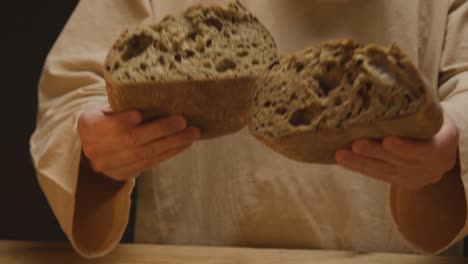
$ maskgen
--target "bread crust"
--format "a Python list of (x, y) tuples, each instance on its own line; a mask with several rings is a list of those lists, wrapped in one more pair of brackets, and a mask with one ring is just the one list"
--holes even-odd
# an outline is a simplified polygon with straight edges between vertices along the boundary
[(138, 110), (143, 114), (144, 120), (148, 120), (173, 115), (184, 115), (189, 125), (201, 128), (201, 139), (213, 138), (233, 133), (243, 128), (247, 123), (249, 98), (254, 78), (249, 78), (218, 80), (185, 81), (167, 82), (152, 82), (129, 84), (113, 84), (110, 78), (105, 78), (109, 102), (112, 109), (116, 112)]
[[(311, 163), (336, 164), (335, 155), (336, 150), (341, 149), (349, 149), (353, 141), (360, 139), (379, 139), (389, 136), (397, 136), (414, 139), (429, 139), (439, 131), (443, 121), (442, 109), (438, 103), (432, 102), (424, 106), (423, 109), (415, 114), (404, 117), (385, 120), (380, 120), (367, 124), (354, 125), (347, 128), (340, 128), (330, 129), (314, 132), (308, 132), (282, 137), (275, 139), (268, 139), (256, 136), (259, 140), (274, 150), (291, 159), (304, 162)], [(254, 135), (255, 131), (249, 130)]]

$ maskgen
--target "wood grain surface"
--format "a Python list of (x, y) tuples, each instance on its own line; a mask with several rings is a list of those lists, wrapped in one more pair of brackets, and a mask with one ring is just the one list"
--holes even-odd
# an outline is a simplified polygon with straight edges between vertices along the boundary
[(161, 246), (156, 245), (126, 244), (118, 246), (112, 253), (105, 257), (91, 260), (84, 259), (77, 255), (69, 245), (57, 243), (31, 242), (0, 241), (0, 264), (79, 264), (83, 263), (104, 264), (147, 264), (151, 263), (158, 264), (184, 264), (188, 263), (199, 264), (213, 264), (217, 263), (224, 264), (291, 264), (295, 263), (332, 264), (449, 264), (468, 264), (468, 259), (394, 254), (384, 254), (380, 253), (362, 254), (350, 252), (314, 250), (290, 250), (268, 249), (229, 248), (207, 247)]

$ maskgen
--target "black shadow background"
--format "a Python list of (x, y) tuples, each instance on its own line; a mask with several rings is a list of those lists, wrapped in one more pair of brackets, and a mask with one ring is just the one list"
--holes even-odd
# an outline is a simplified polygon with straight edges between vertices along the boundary
[[(1, 35), (2, 79), (0, 99), (0, 162), (1, 169), (0, 192), (0, 240), (33, 240), (62, 241), (66, 239), (37, 183), (29, 152), (29, 139), (35, 127), (37, 100), (37, 86), (43, 63), (48, 53), (79, 0), (61, 0), (17, 1), (13, 0), (1, 5), (1, 18), (4, 30)], [(128, 242), (132, 241), (133, 231), (130, 227), (124, 237), (123, 241)], [(133, 218), (129, 226), (133, 228)]]

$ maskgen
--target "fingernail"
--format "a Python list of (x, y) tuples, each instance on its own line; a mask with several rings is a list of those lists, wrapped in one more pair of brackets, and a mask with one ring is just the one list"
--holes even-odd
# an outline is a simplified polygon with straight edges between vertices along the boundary
[(184, 117), (179, 115), (180, 116), (175, 116), (174, 115), (173, 120), (176, 124), (176, 127), (180, 129), (183, 129), (187, 127), (187, 123)]
[(137, 124), (141, 122), (142, 121), (141, 118), (142, 120), (141, 114), (137, 112), (134, 112), (130, 114), (129, 118), (129, 122), (133, 124)]
[(106, 115), (110, 115), (113, 114), (113, 110), (112, 109), (109, 105), (105, 105), (105, 107), (104, 105), (101, 111)]

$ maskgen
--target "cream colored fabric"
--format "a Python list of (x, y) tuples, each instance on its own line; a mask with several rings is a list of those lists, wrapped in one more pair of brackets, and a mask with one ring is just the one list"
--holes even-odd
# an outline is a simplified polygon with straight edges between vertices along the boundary
[[(130, 203), (130, 193), (133, 182), (120, 187), (105, 181), (98, 175), (91, 175), (90, 170), (85, 166), (80, 170), (81, 146), (76, 127), (78, 117), (86, 109), (107, 102), (105, 87), (102, 76), (103, 62), (108, 50), (117, 36), (126, 28), (141, 24), (151, 17), (150, 1), (141, 0), (85, 0), (80, 2), (51, 51), (45, 63), (39, 86), (39, 107), (37, 119), (37, 127), (31, 139), (31, 151), (39, 182), (61, 226), (79, 253), (85, 256), (92, 257), (104, 254), (117, 244), (127, 223)], [(76, 188), (81, 185), (85, 188)]]
[[(298, 50), (323, 40), (346, 38), (386, 45), (397, 43), (419, 66), (439, 93), (445, 109), (461, 129), (460, 150), (461, 171), (455, 171), (438, 184), (418, 192), (408, 193), (396, 188), (391, 189), (388, 185), (342, 169), (336, 166), (310, 165), (288, 160), (272, 152), (248, 135), (247, 130), (215, 140), (197, 142), (190, 150), (146, 173), (139, 181), (136, 233), (137, 242), (184, 244), (302, 248), (345, 249), (364, 251), (411, 252), (440, 252), (468, 234), (465, 197), (468, 157), (468, 47), (468, 1), (384, 0), (246, 0), (246, 4), (273, 33), (282, 54)], [(160, 20), (165, 14), (181, 11), (190, 4), (208, 1), (172, 0), (82, 0), (47, 59), (40, 85), (38, 126), (31, 140), (31, 150), (41, 185), (62, 227), (78, 252), (89, 258), (106, 254), (117, 244), (127, 223), (131, 183), (117, 185), (92, 172), (80, 158), (80, 145), (76, 130), (76, 120), (82, 110), (106, 101), (102, 73), (102, 64), (108, 48), (124, 28)]]

